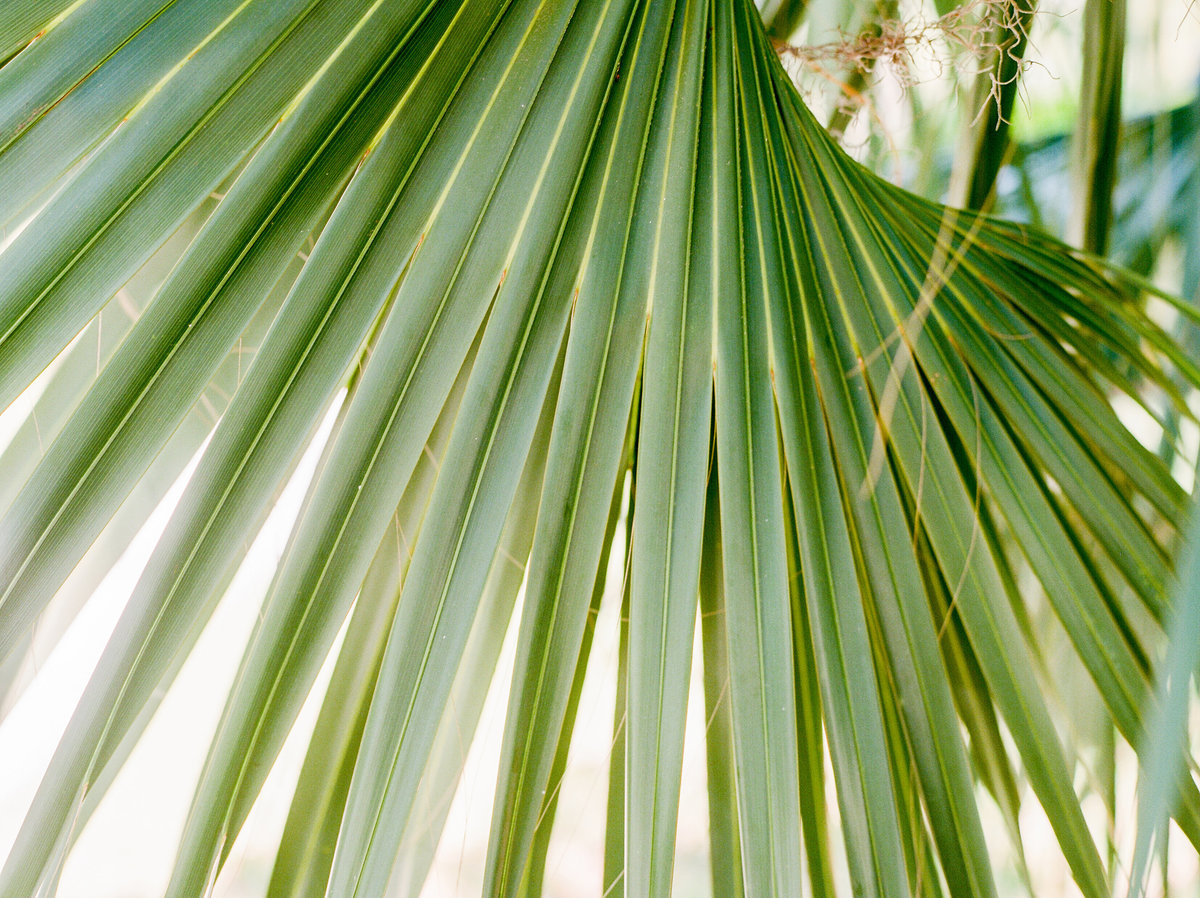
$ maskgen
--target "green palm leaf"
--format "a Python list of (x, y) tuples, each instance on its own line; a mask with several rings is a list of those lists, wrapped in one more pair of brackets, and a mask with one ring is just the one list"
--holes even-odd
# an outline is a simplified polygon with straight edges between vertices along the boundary
[[(745, 0), (295, 0), (239, 3), (86, 1), (75, 5), (11, 3), (0, 21), (0, 219), (16, 233), (0, 254), (0, 403), (41, 386), (45, 447), (22, 430), (6, 455), (0, 530), (0, 685), (8, 689), (40, 618), (64, 604), (71, 572), (110, 528), (128, 529), (204, 439), (203, 454), (71, 720), (0, 876), (3, 897), (52, 891), (73, 843), (184, 660), (319, 422), (336, 404), (337, 418), (225, 705), (187, 820), (168, 895), (202, 895), (218, 875), (341, 628), (346, 625), (269, 888), (269, 895), (371, 895), (423, 880), (465, 759), (446, 746), (473, 733), (514, 609), (521, 613), (485, 880), (487, 894), (537, 894), (611, 549), (628, 488), (627, 621), (609, 823), (609, 887), (638, 895), (671, 891), (690, 670), (704, 670), (714, 891), (720, 894), (836, 894), (842, 844), (853, 888), (865, 894), (997, 894), (977, 796), (990, 789), (1016, 836), (1019, 797), (1005, 731), (1083, 894), (1107, 896), (1111, 881), (1074, 792), (1073, 765), (1038, 679), (1042, 648), (1016, 584), (1027, 570), (1039, 583), (1124, 738), (1139, 745), (1152, 709), (1152, 641), (1167, 613), (1171, 550), (1188, 496), (1115, 415), (1112, 395), (1182, 414), (1200, 372), (1140, 309), (1134, 282), (1029, 229), (927, 203), (882, 181), (845, 156), (813, 118), (776, 60), (756, 9)], [(173, 264), (136, 320), (101, 334), (130, 278), (165, 257)], [(1189, 790), (1175, 816), (1200, 845), (1200, 793)], [(776, 29), (791, 29), (803, 5), (776, 4)], [(825, 803), (826, 750), (838, 801)]]

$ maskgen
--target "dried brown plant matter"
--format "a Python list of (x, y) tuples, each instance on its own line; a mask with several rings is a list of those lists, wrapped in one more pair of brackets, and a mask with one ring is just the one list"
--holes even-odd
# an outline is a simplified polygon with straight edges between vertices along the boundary
[(918, 82), (917, 61), (923, 59), (939, 73), (948, 65), (968, 76), (995, 69), (994, 60), (1003, 55), (1010, 55), (1025, 34), (1028, 21), (1022, 14), (1023, 4), (1018, 0), (969, 0), (939, 18), (884, 16), (853, 35), (843, 34), (836, 40), (810, 45), (777, 44), (781, 55), (817, 72), (826, 73), (831, 69), (866, 73), (882, 62), (903, 86)]

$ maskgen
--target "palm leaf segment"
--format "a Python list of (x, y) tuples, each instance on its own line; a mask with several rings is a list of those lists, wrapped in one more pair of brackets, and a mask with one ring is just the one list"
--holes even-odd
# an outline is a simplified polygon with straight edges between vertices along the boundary
[[(421, 881), (462, 762), (449, 742), (472, 732), (520, 586), (525, 588), (485, 885), (488, 894), (536, 893), (605, 569), (627, 484), (635, 486), (625, 599), (628, 610), (607, 887), (663, 895), (671, 880), (692, 642), (701, 598), (715, 883), (755, 894), (833, 893), (835, 873), (824, 781), (827, 742), (849, 872), (863, 894), (994, 894), (974, 787), (989, 788), (1015, 828), (1017, 796), (1003, 725), (1085, 895), (1107, 895), (1106, 874), (1074, 796), (1069, 755), (1043, 698), (1038, 643), (1013, 584), (1019, 567), (1032, 569), (1126, 739), (1139, 738), (1149, 675), (1145, 637), (1162, 617), (1168, 558), (1151, 528), (1176, 522), (1186, 498), (1160, 462), (1117, 422), (1105, 391), (1177, 397), (1167, 372), (1195, 374), (1110, 277), (1063, 247), (1014, 226), (943, 209), (885, 184), (845, 157), (815, 123), (772, 55), (753, 6), (743, 1), (95, 0), (72, 5), (15, 0), (0, 15), (0, 216), (15, 235), (0, 258), (0, 399), (6, 406), (58, 356), (38, 403), (54, 437), (43, 456), (5, 455), (16, 477), (0, 541), (0, 640), (9, 676), (41, 614), (108, 522), (139, 516), (204, 439), (208, 445), (66, 731), (0, 880), (0, 894), (25, 896), (54, 883), (68, 849), (197, 637), (316, 425), (337, 402), (334, 428), (234, 685), (196, 794), (168, 894), (196, 895), (215, 877), (344, 620), (350, 619), (295, 799), (270, 894), (378, 895), (391, 876)], [(171, 238), (179, 260), (98, 373), (80, 331), (119, 303), (121, 287)], [(1189, 795), (1178, 819), (1200, 842), (1200, 804)], [(224, 402), (208, 388), (237, 368)], [(247, 369), (242, 348), (262, 341)]]

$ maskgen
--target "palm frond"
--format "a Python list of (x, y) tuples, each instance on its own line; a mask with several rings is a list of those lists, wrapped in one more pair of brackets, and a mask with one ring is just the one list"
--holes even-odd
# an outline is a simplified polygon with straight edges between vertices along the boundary
[[(139, 490), (204, 444), (202, 455), (60, 742), (0, 878), (2, 896), (53, 891), (67, 854), (199, 635), (318, 424), (336, 409), (333, 429), (248, 644), (199, 781), (167, 895), (203, 894), (219, 874), (322, 664), (345, 626), (268, 894), (379, 895), (396, 876), (415, 889), (426, 873), (463, 761), (445, 741), (472, 736), (511, 616), (520, 613), (484, 892), (512, 896), (538, 893), (561, 778), (621, 507), (630, 505), (618, 797), (609, 797), (609, 888), (664, 895), (671, 887), (693, 640), (701, 611), (714, 889), (723, 894), (835, 893), (838, 828), (854, 888), (865, 894), (997, 894), (978, 796), (990, 789), (1017, 828), (1010, 741), (1083, 895), (1108, 896), (1111, 880), (1075, 794), (1073, 766), (1039, 680), (1041, 644), (1016, 583), (1031, 572), (1126, 740), (1139, 745), (1151, 710), (1151, 664), (1186, 493), (1113, 411), (1112, 396), (1182, 413), (1198, 372), (1139, 307), (1135, 282), (1031, 229), (934, 205), (880, 180), (842, 153), (798, 97), (749, 0), (325, 0), (85, 2), (70, 7), (14, 3), (1, 14), (0, 215), (14, 235), (0, 254), (0, 404), (40, 384), (56, 418), (44, 454), (15, 466), (0, 534), (0, 644), (6, 664), (23, 656), (34, 628), (106, 527), (147, 512)], [(168, 246), (178, 257), (137, 318), (90, 367), (79, 334), (121, 307), (120, 289)], [(1200, 794), (1190, 789), (1175, 816), (1200, 845)], [(828, 750), (838, 806), (822, 800)], [(203, 401), (236, 364), (222, 403)]]

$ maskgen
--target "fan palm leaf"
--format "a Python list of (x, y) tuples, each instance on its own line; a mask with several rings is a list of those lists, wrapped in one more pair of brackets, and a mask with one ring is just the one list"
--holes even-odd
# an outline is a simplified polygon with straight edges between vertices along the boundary
[[(334, 414), (329, 438), (233, 684), (194, 796), (167, 895), (200, 895), (213, 884), (341, 628), (345, 628), (268, 893), (370, 895), (422, 880), (463, 760), (445, 748), (450, 733), (473, 733), (509, 620), (521, 609), (483, 890), (496, 895), (536, 894), (609, 556), (623, 505), (630, 505), (618, 789), (610, 799), (610, 890), (665, 895), (671, 888), (693, 641), (701, 608), (715, 889), (756, 895), (835, 892), (831, 835), (839, 824), (853, 887), (865, 894), (996, 894), (975, 786), (991, 788), (1016, 822), (1010, 741), (1084, 895), (1108, 895), (1109, 878), (1072, 786), (1074, 758), (1050, 712), (1018, 573), (1033, 572), (1125, 739), (1142, 737), (1174, 535), (1188, 498), (1161, 461), (1122, 425), (1109, 398), (1178, 405), (1200, 373), (1140, 310), (1134, 283), (1033, 230), (918, 200), (853, 163), (819, 127), (776, 60), (755, 8), (744, 0), (277, 0), (88, 1), (77, 5), (6, 3), (0, 19), (0, 218), (13, 232), (0, 257), (0, 404), (38, 384), (59, 417), (45, 454), (21, 469), (0, 530), (0, 651), (19, 659), (35, 625), (109, 522), (128, 513), (150, 472), (204, 450), (61, 740), (0, 878), (3, 896), (52, 892), (70, 847), (156, 708), (320, 422)], [(180, 228), (188, 239), (150, 301), (100, 366), (83, 367), (79, 335)], [(218, 420), (193, 427), (210, 383), (237, 365)], [(1200, 844), (1200, 795), (1185, 793), (1177, 818)], [(836, 812), (824, 803), (826, 745), (837, 795)], [(78, 371), (59, 388), (47, 370)]]

